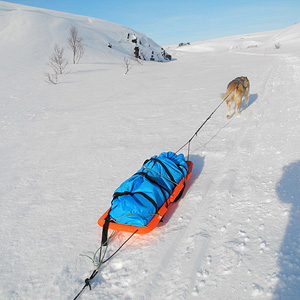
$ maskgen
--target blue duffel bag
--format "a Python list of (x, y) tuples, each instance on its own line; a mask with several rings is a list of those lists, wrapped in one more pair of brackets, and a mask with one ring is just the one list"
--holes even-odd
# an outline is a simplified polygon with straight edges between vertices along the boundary
[(145, 162), (140, 170), (124, 182), (115, 190), (110, 211), (110, 220), (118, 223), (136, 226), (146, 226), (162, 205), (169, 197), (180, 180), (186, 177), (188, 171), (188, 167), (185, 161), (183, 154), (178, 155), (172, 152), (164, 152), (158, 156), (154, 156), (147, 160)]

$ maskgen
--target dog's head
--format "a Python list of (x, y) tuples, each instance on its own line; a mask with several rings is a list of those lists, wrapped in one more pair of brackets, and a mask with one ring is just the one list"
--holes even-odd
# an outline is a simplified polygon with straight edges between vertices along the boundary
[(245, 76), (240, 76), (242, 77), (239, 77), (238, 76), (237, 81), (243, 82), (242, 83), (245, 88), (249, 88), (250, 84), (249, 79)]

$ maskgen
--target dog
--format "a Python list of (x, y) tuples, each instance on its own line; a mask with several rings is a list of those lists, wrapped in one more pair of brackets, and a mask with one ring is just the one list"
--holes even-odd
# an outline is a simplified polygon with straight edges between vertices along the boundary
[(244, 107), (248, 107), (250, 88), (250, 83), (247, 77), (241, 76), (242, 77), (238, 77), (233, 80), (228, 84), (226, 93), (221, 93), (221, 97), (224, 101), (226, 98), (227, 108), (227, 114), (226, 116), (229, 120), (230, 116), (230, 111), (231, 105), (234, 101), (235, 103), (235, 113), (237, 116), (241, 114), (239, 108), (241, 104), (243, 96), (244, 98), (245, 96), (245, 102)]

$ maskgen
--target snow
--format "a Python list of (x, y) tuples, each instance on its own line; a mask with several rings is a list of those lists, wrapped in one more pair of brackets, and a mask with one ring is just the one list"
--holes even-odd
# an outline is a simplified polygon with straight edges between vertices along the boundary
[[(192, 141), (189, 157), (194, 163), (194, 169), (183, 198), (171, 207), (162, 224), (146, 235), (136, 235), (107, 263), (103, 265), (92, 283), (92, 290), (86, 289), (79, 299), (300, 299), (300, 171), (299, 138), (300, 122), (299, 81), (300, 77), (299, 24), (280, 30), (228, 37), (195, 43), (178, 48), (177, 45), (164, 47), (174, 60), (163, 63), (146, 61), (141, 64), (131, 60), (131, 68), (125, 76), (124, 57), (129, 55), (134, 46), (126, 40), (129, 28), (100, 20), (7, 3), (0, 1), (0, 41), (1, 73), (0, 188), (0, 299), (73, 299), (82, 287), (94, 268), (90, 260), (79, 254), (92, 256), (99, 246), (102, 228), (97, 225), (98, 218), (109, 208), (113, 192), (121, 183), (139, 169), (145, 159), (165, 151), (177, 151), (194, 133), (221, 101), (219, 96), (233, 78), (243, 75), (250, 79), (250, 105), (237, 117), (226, 120), (226, 104), (222, 105)], [(55, 43), (66, 44), (69, 27), (75, 24), (87, 48), (79, 65), (68, 64), (68, 73), (60, 76), (56, 85), (46, 83), (44, 75), (49, 69), (47, 62)], [(112, 254), (130, 235), (120, 232), (111, 242), (107, 254)], [(159, 51), (160, 47), (144, 35), (130, 29), (131, 33), (147, 41)], [(71, 62), (70, 51), (65, 45), (65, 53)], [(106, 47), (109, 41), (116, 49)], [(188, 156), (186, 147), (181, 152)]]

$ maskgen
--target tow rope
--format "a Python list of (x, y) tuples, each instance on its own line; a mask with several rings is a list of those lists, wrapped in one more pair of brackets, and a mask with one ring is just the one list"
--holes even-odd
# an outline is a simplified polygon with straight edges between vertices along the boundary
[[(90, 281), (97, 275), (100, 267), (105, 263), (111, 259), (134, 235), (137, 231), (137, 230), (130, 235), (121, 245), (116, 251), (107, 258), (105, 260), (106, 251), (107, 253), (108, 244), (109, 240), (115, 235), (116, 231), (114, 230), (104, 243), (102, 243), (95, 253), (93, 258), (90, 257), (85, 255), (81, 255), (81, 256), (85, 256), (91, 259), (93, 263), (96, 267), (92, 273), (90, 277), (85, 279), (85, 284), (73, 300), (76, 300), (82, 293), (87, 286), (88, 286), (91, 291), (91, 285)], [(99, 253), (99, 258), (97, 263), (95, 259), (96, 258), (98, 251)], [(103, 255), (102, 254), (103, 247), (105, 247), (105, 249)]]
[(212, 112), (207, 118), (201, 125), (190, 139), (181, 147), (175, 152), (176, 154), (181, 150), (187, 145), (188, 145), (188, 153), (187, 160), (189, 160), (190, 146), (192, 140), (196, 137), (199, 132), (203, 127), (206, 123), (212, 116), (217, 110), (226, 100), (236, 88), (236, 86), (221, 102)]

